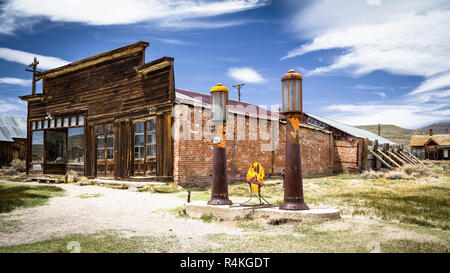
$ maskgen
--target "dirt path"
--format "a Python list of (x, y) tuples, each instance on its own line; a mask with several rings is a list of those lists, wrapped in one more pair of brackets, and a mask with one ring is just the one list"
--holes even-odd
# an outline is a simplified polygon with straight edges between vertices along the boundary
[[(81, 186), (66, 184), (57, 185), (67, 191), (65, 197), (54, 197), (50, 199), (47, 205), (24, 209), (19, 209), (3, 215), (11, 219), (20, 220), (23, 224), (20, 231), (12, 233), (0, 233), (0, 245), (13, 245), (33, 242), (76, 233), (93, 233), (104, 230), (120, 230), (131, 235), (146, 236), (176, 235), (182, 247), (179, 252), (198, 244), (207, 243), (202, 237), (206, 234), (225, 232), (231, 234), (243, 233), (240, 229), (213, 223), (206, 224), (199, 220), (179, 218), (167, 213), (158, 212), (158, 210), (178, 207), (183, 205), (184, 200), (173, 194), (153, 194), (146, 192), (135, 192), (127, 190), (120, 190), (97, 186)], [(101, 197), (79, 198), (83, 194), (101, 194)]]

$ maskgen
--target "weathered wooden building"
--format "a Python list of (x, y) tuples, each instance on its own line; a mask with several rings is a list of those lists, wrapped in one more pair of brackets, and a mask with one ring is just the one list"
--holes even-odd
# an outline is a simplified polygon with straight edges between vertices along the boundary
[(16, 159), (25, 160), (26, 154), (26, 117), (4, 116), (0, 116), (0, 167), (7, 165), (12, 161)]
[(411, 149), (411, 153), (420, 159), (441, 160), (450, 160), (450, 134), (437, 134), (433, 135), (432, 129), (430, 129), (429, 135), (412, 135), (410, 142)]
[(28, 173), (33, 175), (50, 174), (65, 174), (73, 171), (89, 177), (116, 177), (149, 176), (163, 179), (172, 177), (173, 165), (171, 131), (171, 114), (174, 96), (173, 58), (164, 57), (145, 64), (145, 49), (149, 44), (145, 42), (139, 42), (123, 47), (50, 70), (39, 73), (37, 77), (43, 81), (42, 93), (19, 97), (28, 102), (28, 143), (27, 164)]

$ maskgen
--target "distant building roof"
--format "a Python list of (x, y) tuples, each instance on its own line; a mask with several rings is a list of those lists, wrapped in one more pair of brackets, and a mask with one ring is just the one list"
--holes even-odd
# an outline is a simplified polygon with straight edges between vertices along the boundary
[(307, 115), (319, 121), (329, 125), (330, 126), (340, 130), (346, 133), (355, 137), (362, 138), (366, 138), (372, 141), (378, 140), (379, 145), (380, 144), (398, 144), (394, 142), (382, 137), (375, 134), (369, 131), (351, 126), (347, 125), (343, 123), (326, 118), (321, 117), (307, 113)]
[(27, 120), (26, 117), (1, 116), (0, 117), (0, 141), (2, 141), (13, 142), (13, 138), (22, 138), (26, 139), (27, 137), (27, 133), (26, 124)]
[(412, 135), (411, 138), (410, 142), (410, 146), (425, 146), (429, 141), (433, 141), (437, 144), (441, 146), (450, 146), (450, 134), (437, 134), (432, 136), (426, 135)]

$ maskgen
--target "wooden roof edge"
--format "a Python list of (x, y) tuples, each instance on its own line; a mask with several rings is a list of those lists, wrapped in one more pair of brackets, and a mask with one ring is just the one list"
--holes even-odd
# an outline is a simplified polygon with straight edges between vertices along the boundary
[(111, 56), (115, 54), (135, 48), (142, 47), (142, 50), (146, 50), (144, 49), (149, 46), (149, 43), (144, 41), (140, 41), (135, 43), (118, 48), (105, 52), (96, 55), (77, 61), (71, 63), (66, 65), (49, 70), (41, 72), (38, 73), (38, 78), (45, 78), (47, 75), (52, 74), (56, 72), (61, 72), (67, 69), (72, 68), (104, 57)]
[(33, 94), (21, 96), (18, 97), (22, 100), (28, 101), (39, 100), (44, 96), (42, 93), (41, 93), (37, 94), (34, 94), (33, 96)]
[(144, 69), (152, 66), (159, 63), (167, 61), (169, 62), (173, 62), (174, 60), (174, 58), (172, 57), (165, 56), (160, 58), (136, 67), (135, 68), (138, 72)]

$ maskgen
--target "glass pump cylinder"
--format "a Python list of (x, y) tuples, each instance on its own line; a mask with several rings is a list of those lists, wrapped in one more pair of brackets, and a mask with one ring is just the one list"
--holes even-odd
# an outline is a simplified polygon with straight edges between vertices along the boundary
[(291, 69), (291, 70), (282, 77), (282, 113), (302, 113), (302, 76), (298, 73)]
[(219, 83), (211, 89), (211, 113), (212, 121), (217, 122), (221, 122), (219, 121), (225, 122), (227, 117), (227, 113), (228, 93), (228, 89), (220, 83)]

